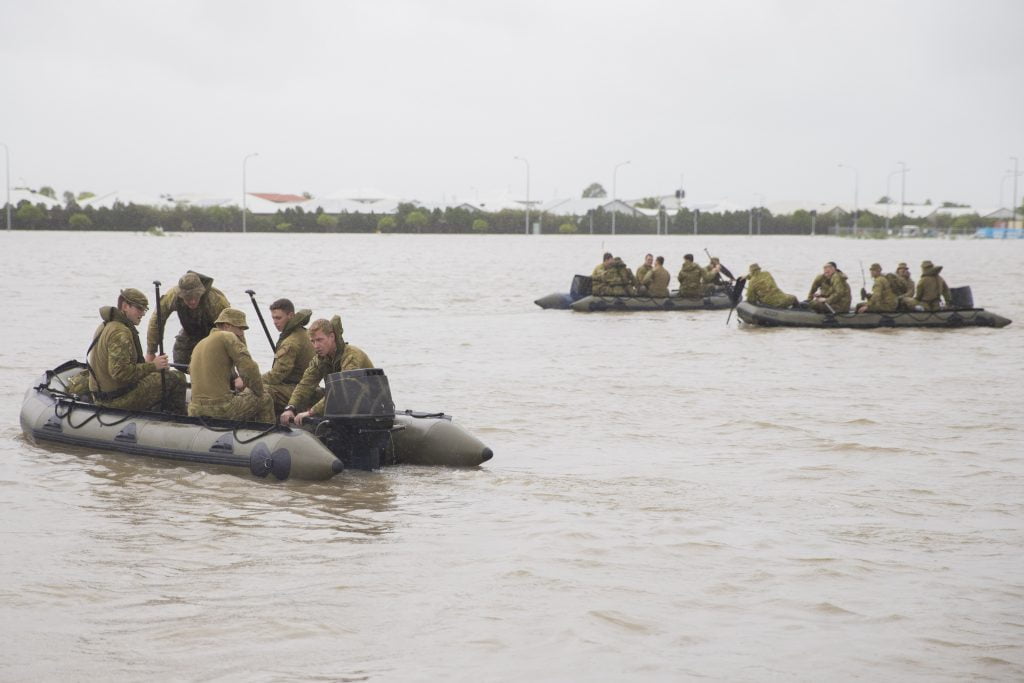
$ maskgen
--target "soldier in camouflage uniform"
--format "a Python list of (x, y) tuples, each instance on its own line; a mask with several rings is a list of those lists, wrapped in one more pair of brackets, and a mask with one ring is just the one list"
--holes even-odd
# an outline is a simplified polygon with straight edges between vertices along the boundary
[(645, 284), (645, 279), (648, 273), (652, 271), (654, 258), (652, 254), (649, 253), (645, 255), (644, 263), (637, 270), (635, 274), (636, 283), (637, 283), (636, 291), (637, 295), (644, 296), (648, 296), (647, 288)]
[[(952, 300), (949, 288), (945, 281), (940, 275), (943, 266), (935, 266), (930, 260), (926, 260), (921, 263), (922, 275), (918, 281), (915, 298), (924, 309), (931, 311), (939, 310), (944, 307), (952, 307)], [(944, 303), (940, 305), (940, 297)]]
[[(214, 322), (223, 310), (231, 305), (220, 290), (212, 287), (213, 278), (189, 270), (180, 280), (177, 287), (171, 287), (161, 298), (159, 305), (161, 318), (165, 326), (172, 312), (177, 312), (182, 329), (176, 337), (172, 356), (175, 363), (188, 364), (194, 347), (197, 343), (208, 335), (213, 328)], [(162, 334), (157, 325), (157, 316), (152, 316), (148, 327), (146, 360), (151, 360)]]
[(671, 280), (670, 274), (664, 267), (664, 257), (659, 255), (656, 259), (654, 268), (645, 275), (644, 283), (649, 297), (670, 297), (669, 287)]
[(602, 274), (604, 296), (632, 296), (634, 293), (635, 277), (630, 269), (625, 264), (620, 257), (614, 257), (609, 265)]
[(708, 296), (726, 286), (726, 282), (721, 273), (721, 265), (718, 257), (711, 257), (709, 265), (704, 270), (702, 281), (704, 285), (704, 294)]
[(868, 296), (868, 300), (858, 305), (856, 312), (892, 313), (898, 310), (898, 299), (892, 289), (888, 278), (882, 274), (882, 267), (877, 263), (873, 263), (870, 267), (870, 273), (874, 279), (872, 292)]
[(797, 298), (780, 290), (770, 273), (766, 271), (762, 271), (757, 263), (749, 265), (749, 272), (746, 287), (747, 294), (746, 299), (751, 304), (776, 307), (791, 307), (797, 305)]
[[(217, 327), (194, 347), (190, 368), (192, 395), (188, 410), (188, 415), (242, 421), (274, 422), (273, 400), (269, 392), (265, 391), (258, 366), (249, 353), (244, 338), (244, 330), (248, 329), (244, 312), (231, 308), (225, 308), (213, 323)], [(239, 378), (231, 379), (235, 369)]]
[(265, 389), (271, 393), (274, 401), (275, 415), (280, 414), (289, 402), (295, 388), (315, 354), (305, 326), (311, 318), (311, 310), (303, 309), (296, 312), (291, 301), (287, 299), (280, 299), (273, 302), (270, 306), (272, 320), (279, 333), (272, 369), (262, 377)]
[(316, 354), (306, 369), (299, 383), (292, 394), (290, 403), (281, 414), (279, 420), (282, 425), (287, 425), (293, 421), (301, 425), (304, 419), (310, 416), (323, 416), (325, 400), (321, 399), (312, 405), (318, 385), (330, 374), (348, 370), (372, 368), (373, 364), (365, 352), (344, 340), (342, 323), (339, 316), (335, 316), (329, 321), (320, 318), (309, 326), (309, 337)]
[(678, 274), (677, 278), (680, 284), (678, 294), (679, 298), (700, 298), (703, 292), (702, 283), (705, 278), (705, 271), (698, 265), (694, 262), (694, 258), (692, 254), (685, 254), (683, 264)]
[(116, 307), (102, 306), (100, 313), (103, 322), (97, 330), (88, 356), (89, 370), (89, 388), (96, 403), (105, 406), (130, 410), (159, 410), (161, 406), (161, 392), (164, 387), (164, 408), (178, 414), (185, 414), (186, 381), (180, 373), (168, 370), (167, 355), (157, 355), (150, 361), (145, 361), (137, 326), (148, 307), (148, 299), (139, 289), (127, 288), (120, 292)]
[(605, 252), (603, 256), (603, 260), (593, 269), (591, 277), (592, 283), (592, 295), (599, 296), (604, 294), (605, 287), (603, 277), (605, 269), (612, 263), (613, 257), (610, 252)]
[(814, 280), (819, 285), (812, 289), (813, 294), (808, 306), (813, 310), (820, 313), (847, 313), (850, 308), (852, 296), (847, 280), (847, 276), (838, 269), (835, 263), (830, 261), (824, 265), (823, 272)]

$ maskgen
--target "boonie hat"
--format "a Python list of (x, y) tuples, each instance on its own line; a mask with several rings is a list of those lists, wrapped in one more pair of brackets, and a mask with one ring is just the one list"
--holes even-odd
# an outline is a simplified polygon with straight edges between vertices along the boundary
[(202, 295), (206, 290), (198, 274), (190, 271), (180, 278), (178, 283), (179, 291), (179, 295), (183, 298), (190, 298)]
[(897, 267), (897, 270), (904, 269), (909, 269), (908, 265), (904, 262), (900, 262)]
[(921, 263), (921, 267), (923, 271), (929, 269), (934, 268), (934, 264), (930, 260), (926, 260)]
[(749, 267), (749, 272), (752, 273), (758, 272), (760, 271), (760, 267), (758, 263), (752, 263)]
[(881, 272), (882, 268), (880, 264), (878, 263), (872, 263), (869, 268), (869, 270), (873, 272), (876, 271)]
[(240, 328), (244, 330), (248, 328), (244, 312), (233, 308), (225, 308), (214, 322), (214, 325), (224, 323), (229, 324)]
[(134, 288), (125, 288), (120, 291), (120, 296), (129, 303), (140, 307), (147, 311), (149, 307), (148, 299), (142, 291)]

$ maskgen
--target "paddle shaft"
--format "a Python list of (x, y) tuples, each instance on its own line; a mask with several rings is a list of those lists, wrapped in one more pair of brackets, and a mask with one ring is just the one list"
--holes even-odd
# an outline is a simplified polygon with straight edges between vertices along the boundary
[(258, 318), (269, 342), (272, 352), (276, 353), (276, 345), (270, 333), (255, 298), (255, 292), (251, 288), (245, 291), (250, 297)]
[[(158, 279), (153, 282), (155, 289), (155, 301), (158, 329), (158, 354), (164, 355), (164, 349), (163, 338), (164, 334), (162, 313), (160, 302), (160, 287), (161, 283)], [(161, 370), (161, 386), (160, 409), (161, 413), (165, 410), (166, 392), (166, 370)]]

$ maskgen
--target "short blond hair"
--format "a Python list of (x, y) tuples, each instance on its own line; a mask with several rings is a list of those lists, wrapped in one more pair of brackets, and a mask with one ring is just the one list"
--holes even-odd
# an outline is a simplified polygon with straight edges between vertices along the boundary
[(320, 332), (326, 335), (334, 335), (335, 333), (331, 322), (326, 319), (322, 318), (314, 321), (308, 326), (308, 334), (312, 335), (317, 332)]

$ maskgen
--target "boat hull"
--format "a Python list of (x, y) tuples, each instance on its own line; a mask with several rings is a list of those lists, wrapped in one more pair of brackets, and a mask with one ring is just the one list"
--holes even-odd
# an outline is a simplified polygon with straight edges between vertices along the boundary
[(604, 296), (587, 296), (571, 304), (570, 309), (579, 312), (634, 311), (681, 311), (704, 310), (718, 310), (731, 308), (732, 303), (731, 298), (725, 294), (716, 294), (711, 296), (693, 299), (674, 297)]
[(809, 309), (785, 309), (754, 305), (747, 302), (741, 302), (735, 310), (742, 323), (767, 327), (853, 328), (858, 329), (893, 328), (929, 328), (942, 329), (966, 327), (1005, 327), (1012, 322), (1008, 319), (982, 309), (962, 309), (935, 311), (920, 311), (893, 313), (857, 313), (821, 314)]

